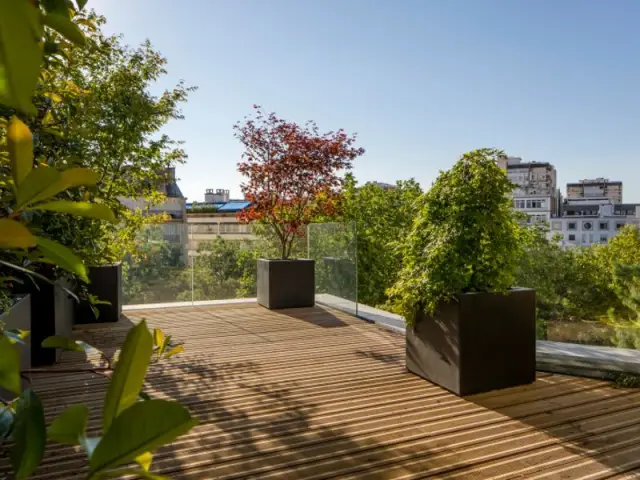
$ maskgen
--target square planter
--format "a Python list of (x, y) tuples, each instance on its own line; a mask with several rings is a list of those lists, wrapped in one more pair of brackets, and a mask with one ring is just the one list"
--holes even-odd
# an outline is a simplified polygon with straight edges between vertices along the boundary
[(259, 259), (257, 263), (257, 298), (259, 304), (269, 309), (277, 309), (311, 307), (315, 304), (315, 261), (311, 259)]
[(88, 301), (83, 300), (77, 305), (75, 317), (77, 324), (104, 323), (118, 322), (122, 311), (122, 266), (119, 262), (118, 264), (110, 265), (93, 266), (88, 268), (88, 275), (90, 282), (87, 286), (88, 292), (98, 298), (99, 300), (109, 302), (109, 304), (99, 304), (95, 306), (99, 313), (98, 317), (94, 314)]
[(443, 305), (433, 317), (418, 318), (413, 328), (406, 328), (406, 362), (407, 370), (460, 396), (500, 389), (531, 383), (535, 380), (536, 354), (535, 291), (530, 289), (514, 289), (505, 294), (493, 293), (468, 293), (457, 296), (457, 300)]
[(55, 279), (53, 268), (47, 265), (41, 267), (37, 272), (55, 281), (57, 285), (45, 281), (35, 277), (31, 280), (26, 275), (22, 275), (23, 284), (14, 283), (13, 292), (17, 294), (30, 294), (31, 300), (31, 332), (29, 338), (31, 346), (31, 365), (35, 367), (51, 365), (60, 359), (61, 350), (41, 347), (41, 342), (49, 336), (58, 335), (68, 336), (71, 332), (74, 319), (74, 299), (60, 287), (70, 288), (71, 284), (65, 279)]
[[(0, 321), (4, 322), (4, 326), (5, 330), (17, 329), (22, 330), (31, 330), (31, 297), (28, 295), (20, 295), (15, 297), (15, 302), (11, 308), (7, 312), (0, 314)], [(31, 368), (31, 345), (28, 336), (24, 344), (17, 344), (16, 346), (20, 352), (20, 366), (22, 370)], [(7, 400), (13, 399), (16, 395), (12, 392), (0, 389), (0, 398)], [(28, 382), (22, 379), (22, 390), (28, 388)]]

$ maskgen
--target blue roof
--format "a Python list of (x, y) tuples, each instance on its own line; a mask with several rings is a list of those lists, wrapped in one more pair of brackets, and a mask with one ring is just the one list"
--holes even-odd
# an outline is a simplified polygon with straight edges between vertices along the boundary
[(196, 203), (188, 202), (186, 205), (187, 210), (194, 208), (210, 207), (214, 207), (220, 212), (225, 212), (229, 213), (241, 211), (250, 205), (250, 202), (246, 201), (231, 201), (227, 202), (205, 203)]
[(223, 212), (235, 212), (240, 211), (244, 209), (250, 205), (250, 202), (246, 201), (238, 202), (231, 201), (224, 204), (218, 208), (218, 211)]

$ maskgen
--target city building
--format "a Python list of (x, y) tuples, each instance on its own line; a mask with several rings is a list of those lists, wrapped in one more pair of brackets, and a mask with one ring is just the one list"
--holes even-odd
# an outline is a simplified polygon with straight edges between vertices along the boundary
[(601, 178), (580, 180), (579, 182), (567, 184), (567, 198), (571, 199), (586, 198), (598, 198), (602, 197), (610, 199), (616, 204), (622, 204), (623, 200), (623, 186), (621, 181), (610, 181), (609, 179)]
[(186, 208), (186, 199), (182, 193), (177, 183), (175, 172), (175, 168), (171, 167), (165, 171), (164, 180), (157, 187), (159, 191), (165, 195), (165, 199), (163, 203), (156, 205), (149, 206), (147, 202), (143, 199), (129, 198), (119, 198), (120, 202), (127, 207), (133, 210), (138, 208), (147, 209), (150, 214), (166, 214), (170, 220), (160, 226), (163, 232), (163, 238), (173, 245), (179, 245), (183, 251), (183, 256), (186, 262), (188, 238), (188, 234)]
[(558, 213), (560, 201), (560, 195), (556, 183), (556, 168), (548, 162), (523, 162), (520, 157), (505, 156), (498, 160), (498, 164), (507, 171), (507, 177), (515, 186), (511, 194), (515, 209), (528, 215), (530, 222), (538, 222), (549, 221), (551, 217)]
[(567, 198), (562, 205), (561, 215), (551, 218), (549, 225), (550, 229), (549, 234), (551, 238), (560, 237), (560, 244), (564, 246), (585, 246), (596, 243), (606, 243), (623, 227), (628, 224), (640, 226), (640, 204), (616, 204), (610, 198), (600, 197), (598, 198)]
[(375, 185), (383, 189), (387, 190), (394, 189), (395, 187), (395, 185), (383, 182), (373, 181), (371, 182), (367, 182)]
[(224, 239), (231, 240), (251, 240), (255, 238), (252, 233), (252, 225), (240, 222), (237, 218), (237, 214), (251, 204), (243, 199), (230, 199), (229, 190), (217, 189), (207, 189), (205, 193), (205, 202), (186, 203), (187, 221), (189, 232), (189, 254), (193, 255), (197, 250), (199, 245), (203, 242), (214, 240), (219, 236)]

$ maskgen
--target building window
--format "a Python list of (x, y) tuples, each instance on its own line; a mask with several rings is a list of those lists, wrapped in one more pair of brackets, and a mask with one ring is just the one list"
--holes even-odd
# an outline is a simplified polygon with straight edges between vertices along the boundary
[(576, 230), (576, 222), (568, 222), (567, 227), (568, 230)]
[(574, 240), (575, 242), (576, 238), (575, 234), (569, 234), (568, 236), (568, 240), (573, 242)]
[(551, 224), (551, 229), (555, 231), (559, 231), (562, 230), (562, 222), (558, 221), (552, 221)]
[(600, 243), (607, 243), (608, 239), (607, 235), (600, 235)]
[(625, 224), (621, 222), (617, 222), (616, 225), (616, 230), (619, 230), (624, 227)]
[(583, 225), (583, 229), (586, 230), (591, 230), (592, 228), (592, 223), (590, 222), (584, 222)]
[(608, 222), (600, 222), (599, 225), (599, 229), (602, 230), (607, 230), (609, 229), (609, 225)]

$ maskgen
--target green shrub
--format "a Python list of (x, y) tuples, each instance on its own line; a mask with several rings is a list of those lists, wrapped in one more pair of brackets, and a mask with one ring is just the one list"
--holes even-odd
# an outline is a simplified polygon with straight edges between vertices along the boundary
[(433, 314), (441, 303), (453, 300), (457, 294), (468, 292), (502, 292), (513, 286), (524, 234), (512, 210), (512, 202), (508, 196), (513, 187), (506, 174), (496, 163), (496, 158), (503, 153), (493, 149), (481, 149), (467, 153), (448, 171), (441, 173), (432, 187), (418, 202), (419, 210), (411, 231), (401, 248), (403, 256), (403, 267), (397, 281), (389, 292), (394, 309), (411, 325), (421, 313)]

